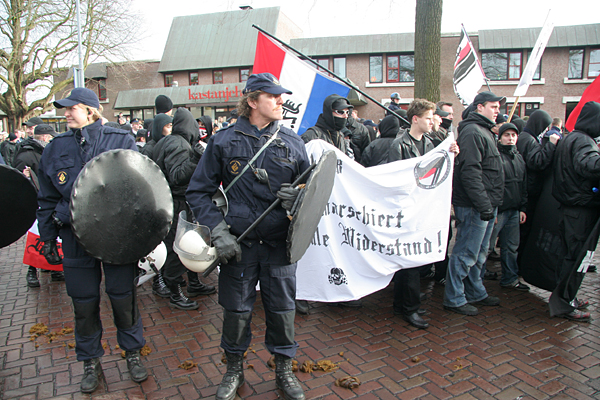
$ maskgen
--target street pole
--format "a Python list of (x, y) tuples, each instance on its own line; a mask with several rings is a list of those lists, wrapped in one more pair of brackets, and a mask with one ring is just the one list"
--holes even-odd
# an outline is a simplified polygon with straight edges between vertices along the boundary
[(74, 85), (77, 89), (77, 87), (85, 87), (84, 72), (83, 62), (82, 55), (82, 44), (81, 33), (80, 10), (80, 1), (76, 0), (77, 25), (78, 31), (78, 59), (79, 57), (78, 74), (74, 78)]

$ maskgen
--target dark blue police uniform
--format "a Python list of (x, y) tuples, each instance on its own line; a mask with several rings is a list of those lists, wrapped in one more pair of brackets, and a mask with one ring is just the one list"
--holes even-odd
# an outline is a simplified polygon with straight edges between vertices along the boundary
[[(72, 299), (75, 315), (75, 334), (77, 360), (82, 361), (100, 357), (105, 353), (101, 344), (102, 328), (100, 317), (100, 300), (101, 264), (103, 264), (106, 290), (112, 305), (115, 325), (117, 329), (117, 340), (121, 348), (127, 351), (135, 351), (141, 349), (145, 343), (142, 324), (135, 300), (134, 289), (134, 280), (137, 270), (136, 264), (116, 265), (105, 263), (88, 255), (77, 242), (70, 226), (69, 204), (72, 187), (79, 173), (87, 162), (96, 156), (106, 151), (116, 149), (126, 149), (137, 150), (133, 137), (126, 131), (103, 126), (99, 120), (81, 129), (72, 129), (56, 137), (46, 146), (39, 165), (38, 176), (40, 188), (38, 195), (39, 208), (37, 214), (40, 238), (43, 242), (62, 237), (63, 265), (67, 292)], [(60, 220), (64, 226), (58, 228), (53, 218)]]
[[(228, 213), (225, 219), (233, 235), (239, 236), (263, 213), (276, 198), (276, 194), (282, 183), (290, 183), (310, 165), (303, 140), (292, 131), (273, 122), (260, 131), (245, 117), (240, 117), (234, 125), (212, 136), (189, 185), (186, 197), (198, 222), (212, 229), (223, 220), (223, 216), (211, 200), (221, 183), (225, 189), (236, 177), (241, 176), (228, 191)], [(265, 339), (266, 347), (272, 353), (294, 358), (298, 345), (294, 338), (295, 295), (296, 285), (296, 264), (290, 264), (286, 251), (286, 242), (289, 220), (284, 209), (278, 206), (250, 233), (242, 244), (242, 260), (230, 259), (228, 264), (221, 266), (219, 277), (219, 302), (224, 308), (224, 319), (221, 345), (227, 353), (241, 354), (247, 350), (251, 340), (250, 325), (253, 307), (256, 297), (256, 283), (260, 281), (261, 294), (265, 311), (267, 329)], [(261, 183), (250, 168), (242, 174), (242, 170), (276, 131), (278, 136), (260, 155), (252, 166), (264, 169), (268, 172), (268, 183)]]

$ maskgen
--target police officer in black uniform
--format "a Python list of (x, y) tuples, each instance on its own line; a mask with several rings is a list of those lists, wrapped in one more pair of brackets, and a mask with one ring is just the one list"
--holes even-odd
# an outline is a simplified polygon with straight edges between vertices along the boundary
[(145, 345), (142, 322), (138, 311), (134, 293), (134, 280), (137, 270), (136, 264), (116, 265), (105, 263), (88, 255), (77, 242), (70, 226), (69, 202), (73, 184), (86, 163), (99, 154), (112, 149), (128, 149), (137, 151), (134, 139), (127, 131), (103, 126), (99, 100), (94, 92), (85, 88), (75, 88), (67, 98), (53, 102), (56, 108), (64, 108), (68, 131), (58, 136), (46, 146), (39, 165), (38, 176), (40, 188), (38, 196), (39, 207), (37, 215), (41, 240), (45, 242), (43, 251), (46, 258), (53, 259), (58, 255), (56, 237), (62, 237), (63, 263), (67, 292), (72, 299), (75, 316), (75, 334), (77, 359), (84, 362), (84, 372), (81, 384), (81, 392), (92, 393), (97, 387), (103, 373), (99, 358), (105, 353), (101, 344), (102, 328), (100, 317), (100, 286), (103, 266), (106, 292), (112, 305), (118, 344), (126, 353), (127, 365), (133, 381), (142, 383), (148, 376), (146, 369), (141, 363), (139, 350)]
[[(277, 121), (282, 119), (283, 93), (292, 94), (270, 73), (251, 74), (238, 106), (239, 116), (236, 124), (212, 136), (189, 185), (186, 197), (199, 223), (208, 226), (212, 232), (212, 241), (222, 264), (219, 280), (219, 303), (225, 308), (221, 345), (227, 357), (227, 371), (216, 393), (216, 400), (234, 399), (237, 390), (244, 382), (242, 363), (244, 354), (251, 341), (250, 323), (256, 295), (255, 286), (260, 281), (267, 328), (265, 339), (267, 349), (275, 355), (277, 385), (283, 392), (286, 399), (300, 400), (305, 398), (303, 390), (291, 369), (298, 345), (294, 338), (296, 264), (290, 264), (286, 251), (286, 240), (289, 220), (283, 207), (276, 207), (239, 246), (235, 236), (243, 233), (278, 196), (289, 199), (296, 189), (289, 187), (289, 183), (309, 167), (309, 161), (302, 139), (292, 131), (279, 125)], [(211, 200), (221, 182), (226, 190), (229, 203), (228, 213), (225, 219)], [(284, 201), (283, 206), (290, 209), (294, 202)]]

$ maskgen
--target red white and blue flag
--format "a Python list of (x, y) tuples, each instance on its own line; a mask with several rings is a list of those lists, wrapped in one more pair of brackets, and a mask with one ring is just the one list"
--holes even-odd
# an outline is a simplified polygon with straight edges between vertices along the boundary
[(461, 36), (454, 66), (454, 74), (453, 78), (454, 90), (457, 96), (465, 106), (471, 104), (481, 87), (485, 82), (485, 75), (472, 44), (466, 32), (464, 26), (462, 26)]
[(336, 94), (347, 98), (350, 88), (334, 78), (330, 78), (307, 62), (302, 60), (259, 31), (253, 69), (253, 73), (259, 73), (268, 72), (274, 75), (280, 82), (282, 86), (290, 90), (293, 94), (284, 96), (285, 101), (282, 124), (297, 132), (299, 135), (314, 125), (322, 112), (324, 99), (331, 94)]

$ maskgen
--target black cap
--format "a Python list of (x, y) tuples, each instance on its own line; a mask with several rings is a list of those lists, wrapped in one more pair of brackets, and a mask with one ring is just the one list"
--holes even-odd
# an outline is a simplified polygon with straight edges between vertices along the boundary
[(496, 118), (496, 121), (495, 121), (497, 124), (507, 122), (508, 116), (503, 114), (499, 113)]
[(40, 124), (35, 127), (34, 131), (34, 135), (40, 135), (49, 134), (53, 136), (56, 136), (57, 134), (54, 129), (50, 125), (46, 124)]
[(495, 95), (490, 91), (483, 91), (485, 92), (478, 93), (475, 98), (472, 104), (476, 106), (476, 105), (485, 103), (486, 102), (493, 102), (497, 101), (500, 102), (500, 105), (504, 105), (506, 102), (506, 97), (500, 97)]
[(245, 87), (243, 91), (244, 94), (260, 90), (268, 93), (277, 95), (285, 93), (288, 94), (293, 94), (290, 90), (283, 88), (278, 80), (275, 76), (270, 73), (260, 73), (258, 74), (252, 74), (248, 79)]
[(443, 111), (440, 107), (436, 107), (435, 113), (434, 114), (439, 116), (443, 118), (448, 116), (449, 114), (449, 112), (447, 112)]
[(44, 123), (42, 119), (38, 117), (35, 117), (31, 118), (27, 121), (22, 124), (25, 125), (29, 127), (35, 126)]
[(72, 106), (79, 104), (83, 104), (95, 108), (100, 108), (99, 100), (96, 94), (92, 90), (85, 88), (74, 88), (68, 97), (54, 102), (54, 106), (57, 108), (62, 108)]
[(173, 103), (169, 97), (165, 95), (160, 95), (155, 98), (155, 106), (157, 114), (166, 113), (172, 109), (173, 109)]
[(349, 101), (345, 98), (339, 98), (333, 102), (332, 107), (333, 110), (343, 110), (347, 108), (352, 109), (353, 109), (353, 107)]
[(135, 119), (130, 120), (130, 124), (136, 123), (140, 123), (142, 121), (138, 118), (133, 118)]
[(13, 140), (17, 139), (17, 136), (15, 132), (10, 132), (9, 135), (9, 141), (13, 141)]
[(514, 130), (518, 135), (519, 131), (519, 130), (514, 124), (510, 123), (505, 123), (499, 128), (499, 132), (498, 137), (500, 138), (504, 132), (505, 132), (508, 130)]

